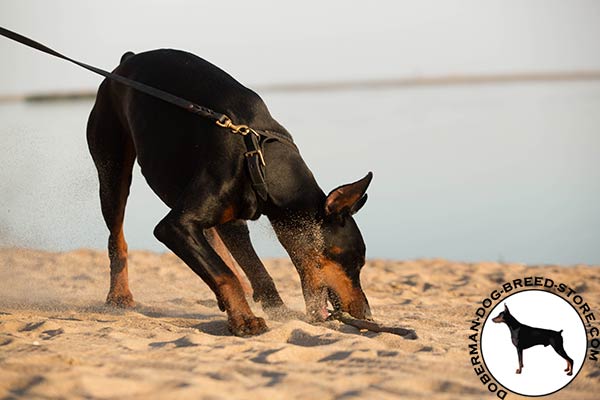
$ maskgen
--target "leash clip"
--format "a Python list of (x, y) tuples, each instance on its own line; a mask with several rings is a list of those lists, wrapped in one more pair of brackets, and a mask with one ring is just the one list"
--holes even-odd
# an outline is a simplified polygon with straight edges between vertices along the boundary
[(241, 134), (239, 135), (245, 136), (250, 133), (252, 133), (258, 137), (259, 137), (259, 134), (251, 128), (246, 125), (241, 124), (237, 125), (233, 124), (230, 118), (226, 115), (222, 115), (219, 119), (215, 121), (218, 126), (228, 129), (230, 129), (232, 133), (237, 134)]

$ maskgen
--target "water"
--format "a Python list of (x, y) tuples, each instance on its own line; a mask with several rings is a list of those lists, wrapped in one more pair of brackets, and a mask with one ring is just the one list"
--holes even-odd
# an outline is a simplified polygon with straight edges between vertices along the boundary
[[(267, 93), (263, 95), (274, 116), (292, 132), (304, 157), (325, 191), (362, 177), (370, 170), (375, 173), (367, 204), (356, 217), (367, 244), (368, 257), (399, 258), (441, 257), (463, 261), (494, 260), (534, 263), (600, 263), (600, 82), (465, 86), (322, 93)], [(85, 144), (85, 125), (91, 101), (33, 104), (22, 103), (0, 104), (0, 243), (60, 250), (83, 247), (104, 248), (108, 236), (100, 213), (95, 170)], [(131, 249), (166, 250), (152, 235), (153, 227), (168, 211), (148, 188), (137, 168), (126, 215), (125, 233)], [(265, 219), (251, 225), (254, 242), (261, 257), (284, 255)]]

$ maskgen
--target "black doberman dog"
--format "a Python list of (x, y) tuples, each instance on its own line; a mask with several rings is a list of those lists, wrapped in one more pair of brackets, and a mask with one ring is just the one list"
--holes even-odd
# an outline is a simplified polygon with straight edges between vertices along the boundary
[(573, 364), (573, 360), (568, 356), (563, 347), (562, 331), (556, 331), (545, 329), (530, 327), (519, 322), (510, 312), (505, 303), (505, 310), (491, 320), (496, 323), (506, 323), (510, 330), (512, 342), (517, 349), (519, 362), (519, 366), (515, 373), (520, 374), (523, 367), (523, 350), (536, 345), (551, 346), (563, 358), (567, 361), (567, 367), (565, 370), (568, 375), (572, 375)]
[[(171, 210), (155, 227), (154, 235), (179, 257), (206, 282), (216, 295), (220, 310), (226, 311), (231, 332), (240, 336), (258, 334), (267, 330), (264, 320), (255, 316), (249, 307), (239, 280), (224, 260), (224, 246), (210, 246), (219, 237), (250, 280), (254, 298), (271, 317), (286, 309), (271, 278), (252, 247), (246, 222), (265, 214), (298, 271), (309, 317), (315, 320), (327, 318), (327, 298), (335, 307), (361, 319), (370, 318), (370, 309), (358, 276), (365, 262), (365, 244), (352, 215), (364, 205), (372, 173), (354, 183), (338, 187), (325, 196), (297, 150), (279, 141), (270, 141), (264, 144), (265, 180), (268, 186), (268, 199), (263, 201), (252, 187), (244, 161), (245, 148), (243, 138), (200, 117), (110, 80), (104, 80), (100, 86), (87, 126), (88, 145), (98, 171), (102, 214), (109, 229), (110, 287), (107, 304), (123, 307), (134, 306), (133, 298), (128, 285), (127, 246), (123, 233), (123, 219), (132, 176), (132, 168), (136, 157), (148, 185)], [(174, 50), (156, 50), (138, 54), (126, 53), (114, 72), (226, 114), (238, 123), (291, 136), (271, 115), (261, 98), (218, 67), (190, 53)]]

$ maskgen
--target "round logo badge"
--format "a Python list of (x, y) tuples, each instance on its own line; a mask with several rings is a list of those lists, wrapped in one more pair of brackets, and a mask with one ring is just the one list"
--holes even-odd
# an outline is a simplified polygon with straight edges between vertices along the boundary
[(576, 309), (562, 297), (550, 292), (539, 290), (525, 290), (513, 294), (505, 298), (487, 313), (481, 333), (481, 356), (488, 371), (498, 383), (514, 393), (526, 396), (544, 396), (555, 392), (565, 387), (574, 379), (580, 370), (586, 357), (587, 341), (585, 326)]

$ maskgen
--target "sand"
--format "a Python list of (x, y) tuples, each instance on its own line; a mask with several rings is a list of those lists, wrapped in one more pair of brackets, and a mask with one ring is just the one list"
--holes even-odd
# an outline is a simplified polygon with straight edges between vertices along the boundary
[[(407, 340), (389, 333), (363, 332), (335, 321), (314, 325), (298, 320), (280, 322), (267, 320), (270, 330), (262, 335), (249, 338), (234, 337), (228, 334), (225, 315), (219, 311), (213, 293), (175, 255), (136, 251), (130, 253), (130, 280), (137, 307), (125, 312), (103, 306), (108, 284), (108, 260), (104, 251), (86, 250), (57, 253), (23, 249), (2, 249), (0, 253), (0, 398), (53, 399), (57, 398), (138, 399), (470, 399), (495, 399), (476, 378), (468, 360), (469, 327), (477, 303), (500, 283), (513, 277), (544, 275), (568, 283), (584, 295), (586, 301), (600, 309), (600, 275), (596, 266), (533, 266), (493, 263), (461, 263), (442, 260), (395, 261), (371, 260), (363, 271), (363, 284), (376, 321), (416, 329), (419, 340)], [(288, 260), (267, 260), (266, 264), (287, 304), (298, 312), (304, 309), (298, 277)], [(567, 388), (549, 397), (564, 399), (597, 399), (600, 391), (600, 363), (586, 362), (582, 371)], [(256, 313), (263, 316), (260, 308), (253, 304)], [(507, 398), (520, 398), (511, 393)]]

